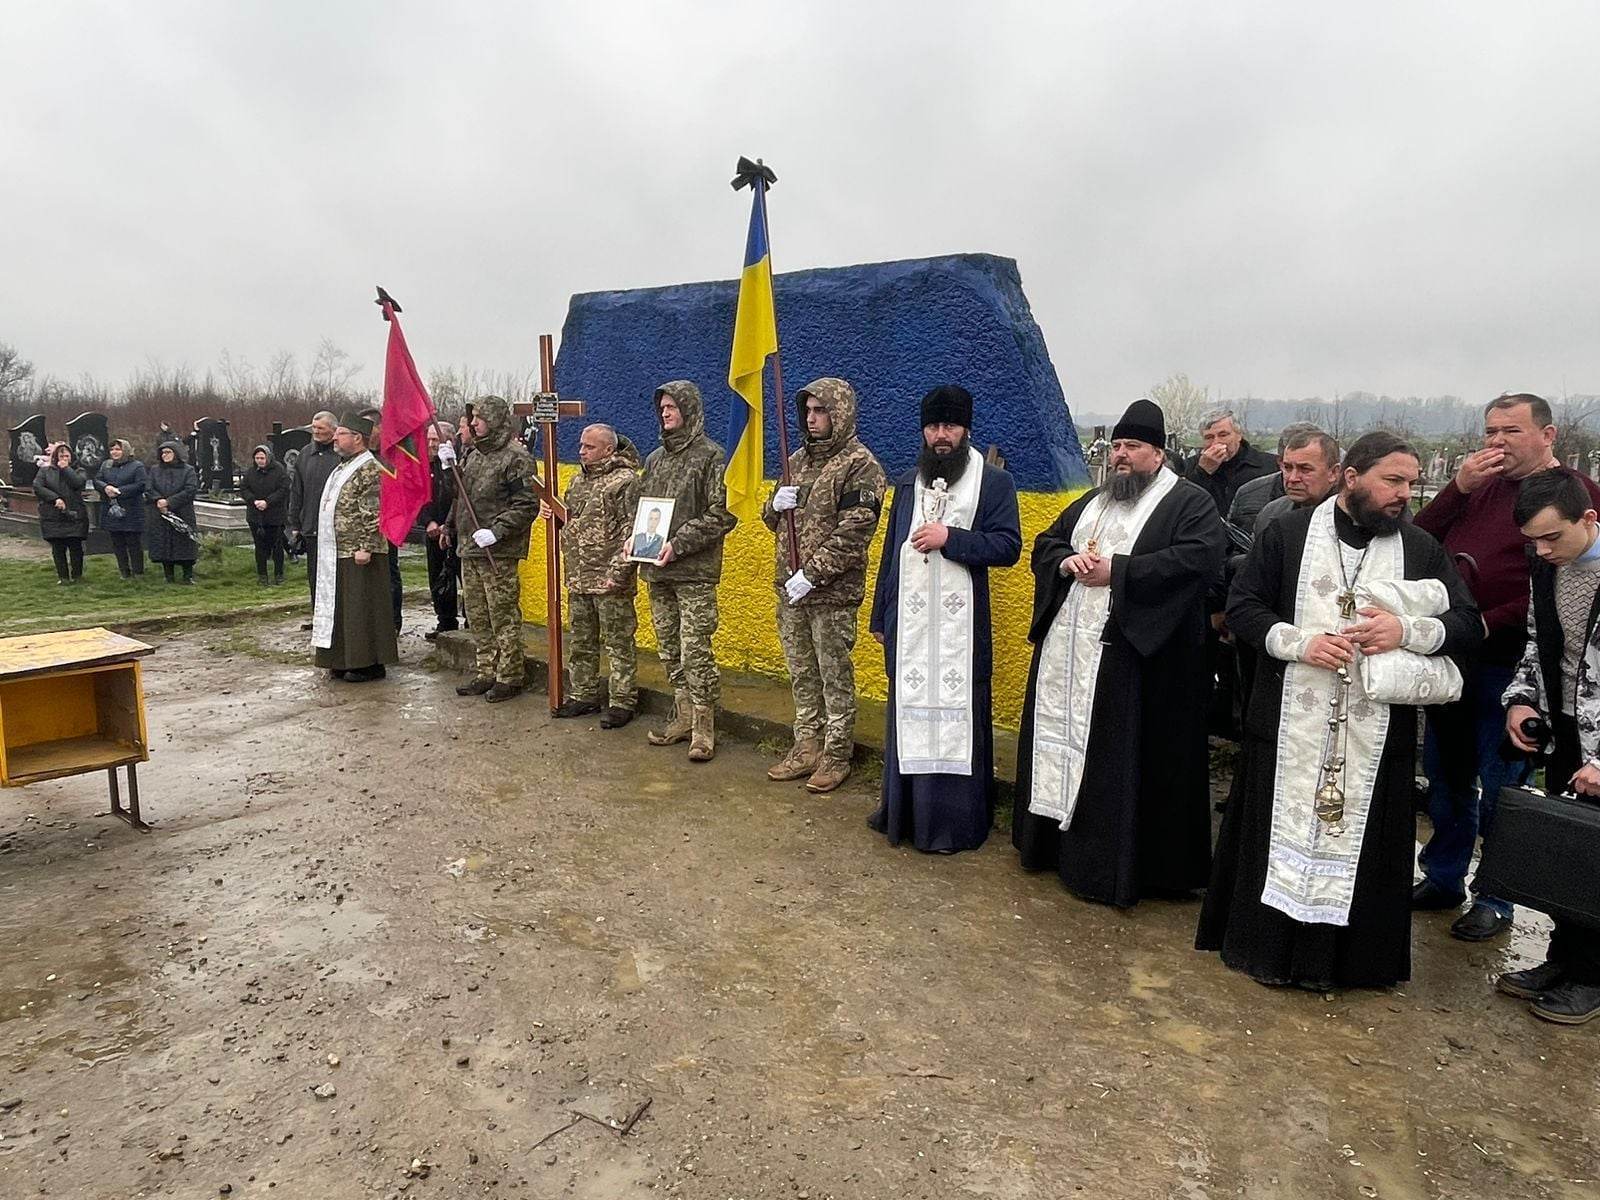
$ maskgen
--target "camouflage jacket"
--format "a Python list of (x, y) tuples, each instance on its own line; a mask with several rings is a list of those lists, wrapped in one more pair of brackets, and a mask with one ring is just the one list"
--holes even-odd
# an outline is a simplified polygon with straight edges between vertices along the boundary
[(376, 460), (369, 460), (356, 469), (345, 481), (334, 504), (334, 531), (338, 558), (350, 558), (358, 551), (365, 550), (373, 554), (387, 554), (390, 546), (379, 530), (379, 501), (382, 472)]
[(559, 533), (566, 583), (571, 592), (591, 595), (633, 591), (635, 581), (634, 564), (627, 561), (622, 549), (628, 537), (634, 517), (639, 491), (637, 451), (627, 439), (619, 437), (616, 452), (603, 461), (583, 467), (568, 486), (565, 499), (569, 517)]
[[(476, 545), (472, 536), (476, 528), (488, 528), (497, 538), (491, 549), (497, 562), (515, 562), (527, 556), (531, 527), (538, 511), (538, 498), (532, 484), (535, 468), (529, 453), (517, 439), (510, 404), (503, 398), (488, 395), (475, 403), (476, 415), (484, 420), (487, 432), (476, 440), (459, 465), (465, 501), (458, 495), (453, 512), (457, 551), (462, 558), (483, 559), (486, 551)], [(467, 500), (478, 522), (471, 520)]]
[(662, 384), (655, 396), (670, 395), (678, 405), (684, 421), (676, 431), (662, 431), (662, 444), (646, 458), (638, 494), (642, 497), (667, 498), (675, 501), (667, 538), (674, 550), (674, 560), (666, 565), (642, 564), (640, 573), (647, 582), (695, 583), (720, 581), (724, 539), (738, 521), (727, 508), (724, 477), (725, 457), (722, 448), (705, 436), (703, 403), (696, 385), (683, 380)]
[[(863, 601), (870, 545), (877, 526), (886, 489), (886, 474), (872, 453), (855, 435), (857, 403), (853, 388), (844, 380), (823, 378), (799, 392), (800, 404), (809, 395), (827, 405), (833, 430), (825, 440), (808, 442), (789, 457), (791, 484), (799, 487), (795, 518), (800, 568), (815, 588), (800, 601), (800, 607), (857, 607)], [(775, 581), (779, 591), (793, 572), (790, 566), (788, 520), (773, 508), (770, 496), (763, 508), (762, 519), (776, 534)]]

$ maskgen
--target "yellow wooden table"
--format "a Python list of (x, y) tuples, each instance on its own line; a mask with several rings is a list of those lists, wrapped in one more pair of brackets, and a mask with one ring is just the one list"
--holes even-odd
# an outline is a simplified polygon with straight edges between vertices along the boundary
[[(108, 772), (111, 812), (141, 831), (149, 828), (140, 818), (136, 765), (149, 759), (140, 659), (154, 652), (150, 645), (99, 628), (0, 639), (0, 787), (12, 787), (99, 770)], [(127, 768), (129, 804), (121, 805), (117, 768)]]

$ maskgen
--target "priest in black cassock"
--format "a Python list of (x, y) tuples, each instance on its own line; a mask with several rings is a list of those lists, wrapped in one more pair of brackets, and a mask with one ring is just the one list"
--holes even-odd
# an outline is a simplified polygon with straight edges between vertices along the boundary
[(884, 647), (889, 690), (881, 802), (867, 823), (897, 845), (908, 839), (921, 851), (953, 853), (982, 845), (993, 822), (994, 795), (991, 680), (993, 657), (988, 568), (1013, 565), (1021, 553), (1021, 531), (1015, 485), (1006, 471), (986, 464), (970, 443), (974, 398), (960, 386), (941, 385), (921, 400), (922, 445), (917, 466), (896, 480), (872, 606), (869, 630)]
[(1454, 658), (1473, 650), (1484, 636), (1479, 611), (1440, 544), (1406, 519), (1419, 465), (1414, 449), (1395, 435), (1378, 431), (1359, 438), (1345, 455), (1342, 492), (1314, 507), (1294, 511), (1263, 528), (1231, 588), (1227, 612), (1231, 631), (1258, 653), (1258, 672), (1245, 721), (1244, 788), (1223, 818), (1211, 885), (1203, 906), (1196, 948), (1221, 951), (1224, 963), (1267, 985), (1294, 985), (1314, 989), (1389, 986), (1409, 978), (1412, 869), (1416, 837), (1412, 804), (1418, 704), (1445, 702), (1460, 694), (1461, 676)]
[(1029, 637), (1035, 647), (1020, 738), (1012, 837), (1025, 870), (1056, 869), (1069, 889), (1086, 899), (1128, 908), (1143, 896), (1183, 894), (1205, 885), (1211, 864), (1207, 741), (1206, 593), (1220, 569), (1228, 540), (1214, 502), (1201, 488), (1179, 478), (1164, 464), (1164, 415), (1153, 402), (1136, 400), (1113, 430), (1107, 483), (1074, 501), (1034, 543), (1035, 602)]

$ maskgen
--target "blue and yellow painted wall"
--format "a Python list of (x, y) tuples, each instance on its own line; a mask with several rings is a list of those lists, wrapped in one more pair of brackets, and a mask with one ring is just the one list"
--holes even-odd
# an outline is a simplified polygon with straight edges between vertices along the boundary
[[(998, 447), (1018, 485), (1024, 545), (1019, 566), (991, 574), (994, 612), (996, 722), (1014, 728), (1019, 719), (1031, 649), (1026, 641), (1033, 582), (1027, 565), (1033, 539), (1086, 484), (1085, 461), (1056, 375), (1012, 260), (986, 255), (961, 255), (777, 275), (775, 283), (788, 394), (814, 378), (834, 374), (850, 380), (860, 397), (860, 433), (894, 479), (913, 466), (920, 441), (920, 396), (939, 382), (959, 382), (975, 395), (974, 445)], [(574, 463), (580, 425), (592, 420), (613, 424), (646, 454), (659, 440), (652, 399), (657, 384), (676, 377), (697, 381), (706, 399), (708, 434), (722, 443), (733, 394), (725, 382), (737, 286), (732, 281), (574, 295), (562, 336), (556, 376), (562, 394), (585, 399), (589, 415), (563, 424), (560, 458)], [(728, 539), (720, 594), (721, 624), (715, 643), (718, 661), (730, 668), (782, 677), (786, 670), (776, 631), (773, 537), (757, 520), (741, 524)], [(881, 650), (866, 632), (868, 609), (864, 604), (856, 657), (858, 690), (880, 700), (888, 695)], [(544, 623), (544, 528), (538, 524), (524, 569), (524, 614), (534, 623)], [(768, 412), (766, 475), (779, 475), (774, 416)], [(639, 597), (641, 643), (654, 646), (643, 587)], [(883, 540), (881, 530), (871, 557), (874, 576)], [(769, 367), (766, 392), (770, 409), (773, 386)]]

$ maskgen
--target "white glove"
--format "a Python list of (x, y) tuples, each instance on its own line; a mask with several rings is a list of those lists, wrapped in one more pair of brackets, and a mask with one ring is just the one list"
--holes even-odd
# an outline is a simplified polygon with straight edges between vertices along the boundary
[(772, 504), (774, 511), (779, 512), (790, 511), (798, 506), (798, 485), (779, 486), (773, 495)]
[(441, 442), (438, 451), (438, 458), (441, 466), (447, 469), (457, 464), (457, 456), (453, 444), (449, 442)]
[(803, 571), (798, 571), (784, 584), (784, 589), (791, 604), (796, 604), (814, 589), (814, 584), (808, 580)]
[(480, 548), (487, 548), (495, 544), (497, 539), (494, 533), (485, 527), (475, 530), (472, 536), (474, 543)]
[(33, 462), (36, 467), (42, 469), (50, 466), (50, 460), (49, 456), (41, 454), (34, 457)]

